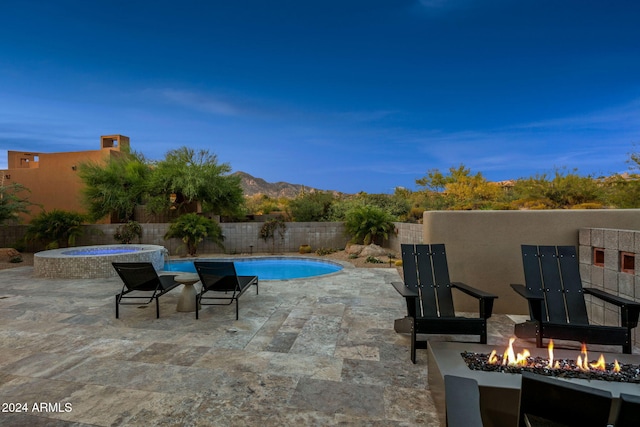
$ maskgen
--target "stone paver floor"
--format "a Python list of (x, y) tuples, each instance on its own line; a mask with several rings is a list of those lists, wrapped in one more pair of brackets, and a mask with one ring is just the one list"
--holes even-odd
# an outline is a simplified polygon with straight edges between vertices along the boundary
[[(393, 319), (405, 316), (405, 303), (389, 283), (401, 279), (393, 268), (345, 268), (342, 272), (322, 277), (284, 281), (261, 281), (259, 296), (252, 289), (240, 298), (240, 319), (236, 322), (234, 306), (209, 306), (202, 309), (199, 321), (194, 314), (175, 311), (181, 287), (160, 298), (161, 319), (155, 319), (155, 306), (121, 306), (121, 319), (114, 319), (114, 297), (122, 285), (119, 278), (63, 280), (34, 278), (32, 267), (21, 267), (0, 271), (0, 420), (1, 426), (286, 426), (290, 425), (321, 426), (439, 426), (427, 379), (426, 351), (418, 350), (418, 365), (409, 361), (409, 338), (393, 331)], [(495, 315), (490, 319), (489, 344), (504, 345), (513, 330), (513, 321), (506, 315)]]

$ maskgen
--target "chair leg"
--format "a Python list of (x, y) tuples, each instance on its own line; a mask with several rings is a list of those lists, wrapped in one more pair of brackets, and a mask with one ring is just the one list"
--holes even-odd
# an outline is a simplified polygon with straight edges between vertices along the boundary
[(240, 319), (239, 318), (239, 300), (240, 299), (236, 298), (236, 320)]
[(117, 320), (119, 317), (119, 298), (117, 297), (121, 296), (119, 294), (115, 296), (116, 301), (115, 302), (115, 316)]
[(157, 297), (155, 298), (156, 302), (156, 306), (157, 318), (161, 317), (160, 316), (159, 302), (159, 298)]
[(199, 296), (200, 295), (196, 294), (195, 299), (195, 314), (196, 320), (199, 319), (199, 308), (198, 310), (199, 302)]
[(416, 364), (416, 338), (417, 340), (416, 334), (415, 319), (411, 318), (411, 343), (410, 357), (413, 364)]

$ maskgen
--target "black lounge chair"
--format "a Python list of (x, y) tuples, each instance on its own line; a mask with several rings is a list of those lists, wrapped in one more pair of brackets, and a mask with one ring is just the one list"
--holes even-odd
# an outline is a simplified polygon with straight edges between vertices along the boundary
[[(579, 264), (574, 246), (545, 246), (521, 245), (525, 280), (525, 285), (512, 283), (511, 287), (528, 301), (531, 320), (515, 325), (515, 335), (519, 338), (535, 338), (537, 347), (543, 347), (543, 338), (574, 341), (590, 344), (621, 345), (624, 353), (632, 354), (632, 329), (637, 326), (640, 312), (640, 304), (595, 288), (583, 288), (579, 270)], [(594, 325), (589, 322), (584, 294), (589, 294), (598, 299), (618, 307), (620, 311), (620, 326)]]
[[(427, 341), (417, 341), (416, 334), (480, 335), (480, 343), (487, 344), (487, 319), (492, 316), (493, 303), (497, 296), (477, 289), (462, 283), (450, 281), (444, 244), (420, 245), (401, 244), (404, 278), (404, 283), (394, 282), (393, 286), (406, 300), (408, 315), (403, 319), (396, 320), (395, 325), (396, 332), (411, 334), (411, 361), (416, 364), (416, 348), (427, 348)], [(454, 307), (452, 289), (456, 289), (479, 300), (479, 317), (465, 317), (457, 316)]]
[[(123, 282), (123, 287), (121, 292), (116, 295), (116, 307), (115, 316), (119, 319), (119, 304), (131, 305), (150, 304), (155, 298), (156, 304), (156, 310), (157, 318), (160, 318), (159, 297), (165, 294), (180, 284), (174, 281), (175, 275), (158, 275), (151, 262), (112, 262), (113, 266)], [(137, 302), (123, 302), (122, 299), (128, 299), (137, 300)]]
[[(239, 311), (238, 300), (252, 284), (256, 286), (256, 294), (258, 294), (258, 276), (238, 276), (233, 262), (223, 261), (195, 261), (194, 265), (202, 284), (202, 289), (200, 293), (196, 295), (196, 319), (199, 319), (199, 305), (231, 305), (235, 299), (236, 305), (236, 321), (239, 317)], [(202, 300), (209, 300), (228, 301), (226, 302), (205, 302)]]

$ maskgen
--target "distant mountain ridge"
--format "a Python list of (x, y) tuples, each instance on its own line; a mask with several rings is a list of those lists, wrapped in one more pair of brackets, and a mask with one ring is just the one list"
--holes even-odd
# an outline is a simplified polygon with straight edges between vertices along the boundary
[(304, 191), (308, 192), (323, 191), (318, 189), (299, 184), (294, 184), (283, 182), (270, 183), (261, 178), (257, 178), (245, 172), (239, 171), (232, 174), (233, 175), (241, 176), (241, 185), (245, 196), (252, 196), (258, 194), (266, 195), (272, 198), (286, 197), (287, 198), (293, 198)]

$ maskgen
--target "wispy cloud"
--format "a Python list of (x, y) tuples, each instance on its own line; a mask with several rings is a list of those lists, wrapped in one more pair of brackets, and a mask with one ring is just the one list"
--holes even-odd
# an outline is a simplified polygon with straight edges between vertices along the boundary
[(637, 121), (640, 116), (640, 98), (627, 103), (606, 109), (579, 115), (548, 120), (521, 124), (512, 127), (515, 129), (585, 129), (593, 130), (595, 128), (605, 130), (611, 129), (619, 131), (627, 129), (636, 132), (640, 131), (640, 123)]
[(165, 89), (151, 90), (148, 92), (161, 98), (168, 102), (179, 106), (198, 111), (216, 115), (231, 116), (237, 116), (243, 114), (243, 108), (238, 104), (223, 97), (186, 90), (166, 88)]

